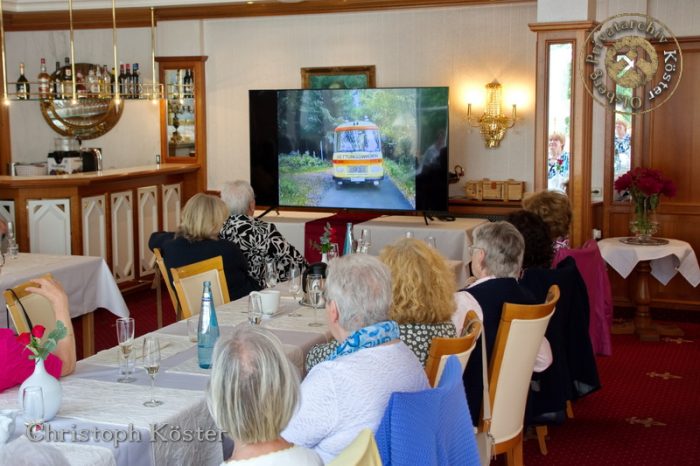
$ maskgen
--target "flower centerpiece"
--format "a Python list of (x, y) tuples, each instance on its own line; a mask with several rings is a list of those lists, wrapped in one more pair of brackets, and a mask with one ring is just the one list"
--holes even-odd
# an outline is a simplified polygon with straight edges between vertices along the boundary
[(327, 253), (331, 250), (335, 232), (329, 222), (327, 222), (324, 227), (323, 233), (319, 239), (319, 243), (311, 242), (312, 247), (322, 253), (322, 262), (328, 262)]
[(659, 170), (647, 168), (637, 167), (620, 176), (614, 183), (614, 188), (621, 192), (628, 192), (635, 209), (635, 218), (630, 223), (630, 228), (635, 237), (635, 242), (642, 244), (653, 242), (650, 237), (658, 231), (658, 223), (655, 219), (655, 211), (658, 206), (661, 195), (672, 197), (676, 195), (676, 187), (670, 179), (664, 178)]
[(24, 332), (17, 337), (17, 341), (25, 347), (30, 353), (29, 358), (35, 361), (35, 368), (33, 374), (22, 383), (19, 390), (19, 399), (21, 400), (25, 388), (32, 386), (41, 387), (43, 398), (43, 420), (51, 420), (57, 413), (60, 407), (62, 391), (59, 381), (47, 372), (44, 363), (49, 354), (56, 348), (58, 341), (67, 336), (67, 329), (62, 321), (58, 320), (55, 327), (42, 342), (46, 329), (41, 325), (35, 325), (30, 332)]

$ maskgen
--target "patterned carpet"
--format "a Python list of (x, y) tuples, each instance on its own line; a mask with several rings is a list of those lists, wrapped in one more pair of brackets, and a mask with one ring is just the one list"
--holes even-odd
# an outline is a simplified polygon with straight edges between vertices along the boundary
[[(549, 427), (548, 456), (540, 455), (535, 439), (525, 441), (524, 454), (525, 463), (529, 466), (546, 465), (694, 465), (700, 463), (700, 323), (682, 323), (681, 327), (687, 335), (683, 338), (665, 339), (657, 343), (641, 343), (632, 335), (613, 335), (613, 356), (598, 358), (598, 367), (603, 388), (573, 405), (575, 419), (568, 419), (563, 425)], [(156, 329), (155, 291), (147, 290), (126, 295), (125, 300), (136, 322), (136, 334), (140, 335)], [(116, 345), (115, 316), (104, 310), (97, 310), (95, 316), (97, 351)], [(174, 322), (174, 314), (168, 295), (163, 292), (163, 312), (165, 325)], [(80, 328), (76, 328), (80, 353)], [(503, 458), (491, 464), (506, 464)]]

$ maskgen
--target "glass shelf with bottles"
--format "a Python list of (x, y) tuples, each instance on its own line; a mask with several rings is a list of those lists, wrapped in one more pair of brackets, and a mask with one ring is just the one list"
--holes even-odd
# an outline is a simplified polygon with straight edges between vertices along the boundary
[[(8, 88), (5, 101), (60, 101), (85, 103), (89, 104), (93, 101), (113, 100), (118, 95), (121, 100), (143, 100), (160, 99), (163, 95), (163, 85), (158, 83), (145, 83), (141, 81), (138, 63), (121, 65), (119, 74), (115, 76), (115, 70), (112, 66), (111, 73), (106, 65), (99, 65), (84, 63), (70, 64), (67, 57), (64, 66), (60, 66), (60, 62), (56, 60), (56, 69), (52, 74), (47, 73), (45, 61), (42, 57), (40, 71), (35, 81), (30, 81), (26, 78), (24, 62), (20, 64), (18, 81), (7, 82)], [(187, 91), (181, 86), (180, 92), (183, 94)]]

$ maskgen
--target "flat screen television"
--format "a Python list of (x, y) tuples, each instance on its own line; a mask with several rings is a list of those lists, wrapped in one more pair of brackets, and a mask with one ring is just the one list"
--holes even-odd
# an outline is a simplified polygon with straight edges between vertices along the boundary
[(361, 210), (446, 212), (448, 201), (448, 87), (410, 88), (267, 90), (249, 90), (251, 183), (255, 191), (257, 205), (327, 209), (354, 209)]

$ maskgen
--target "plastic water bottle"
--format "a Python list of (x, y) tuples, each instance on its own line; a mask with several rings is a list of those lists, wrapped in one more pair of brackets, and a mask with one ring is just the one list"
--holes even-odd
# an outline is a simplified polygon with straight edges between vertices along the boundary
[(212, 300), (211, 285), (211, 281), (205, 281), (203, 285), (203, 289), (198, 326), (198, 363), (201, 368), (208, 369), (211, 367), (213, 350), (216, 342), (220, 335), (220, 333), (214, 305)]
[(345, 255), (353, 253), (353, 244), (354, 240), (353, 235), (353, 225), (349, 221), (346, 225), (346, 233), (343, 251), (343, 255)]

